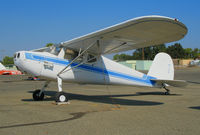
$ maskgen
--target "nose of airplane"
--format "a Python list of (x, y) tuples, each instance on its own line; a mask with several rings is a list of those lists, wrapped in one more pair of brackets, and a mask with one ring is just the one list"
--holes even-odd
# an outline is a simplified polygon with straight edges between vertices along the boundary
[(14, 55), (14, 63), (16, 67), (19, 71), (23, 72), (23, 70), (22, 65), (23, 67), (22, 61), (23, 63), (22, 57), (23, 53), (21, 52), (16, 52)]

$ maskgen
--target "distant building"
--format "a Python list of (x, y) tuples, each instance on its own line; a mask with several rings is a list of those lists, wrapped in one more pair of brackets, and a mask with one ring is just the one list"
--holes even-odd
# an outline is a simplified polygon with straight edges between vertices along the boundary
[(173, 59), (173, 62), (175, 66), (189, 66), (191, 62), (192, 61), (194, 60), (190, 59)]
[[(125, 61), (117, 62), (123, 65), (133, 69), (136, 70), (149, 70), (151, 66), (153, 61), (151, 60), (129, 60)], [(200, 65), (200, 60), (196, 61), (195, 61), (191, 59), (173, 59), (174, 66), (177, 67), (186, 67), (191, 65), (191, 62), (194, 66), (194, 62), (196, 65)]]
[(17, 70), (16, 66), (14, 65), (5, 65), (6, 69), (11, 70)]
[(153, 61), (149, 60), (126, 60), (128, 61), (117, 62), (119, 63), (126, 66), (135, 70), (149, 70), (151, 66)]

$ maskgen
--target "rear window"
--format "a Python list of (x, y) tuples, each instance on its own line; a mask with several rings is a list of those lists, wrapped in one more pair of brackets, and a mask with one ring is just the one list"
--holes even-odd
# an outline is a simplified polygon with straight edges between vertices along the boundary
[(97, 60), (95, 56), (89, 54), (87, 58), (87, 62), (92, 63), (92, 62), (96, 62)]

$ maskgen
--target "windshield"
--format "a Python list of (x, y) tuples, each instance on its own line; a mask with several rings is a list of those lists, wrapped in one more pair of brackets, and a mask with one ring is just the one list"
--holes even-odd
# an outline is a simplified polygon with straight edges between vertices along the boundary
[(16, 58), (16, 52), (14, 55), (14, 58)]

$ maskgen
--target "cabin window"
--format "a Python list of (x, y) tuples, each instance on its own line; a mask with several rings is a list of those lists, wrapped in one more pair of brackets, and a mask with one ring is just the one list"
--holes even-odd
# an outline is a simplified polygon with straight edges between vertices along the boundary
[(16, 58), (16, 52), (14, 55), (14, 58)]
[(20, 58), (20, 53), (18, 53), (17, 56), (17, 58)]
[[(93, 55), (89, 54), (85, 54), (81, 56), (75, 61), (80, 62), (81, 62), (85, 61), (89, 63), (92, 63), (97, 61), (96, 57)], [(65, 55), (64, 58), (68, 60), (72, 60), (76, 58), (79, 54), (79, 53), (80, 52), (69, 49), (66, 49), (65, 51)]]
[(65, 55), (64, 58), (68, 60), (72, 60), (78, 56), (78, 52), (70, 49), (66, 49), (65, 51)]

